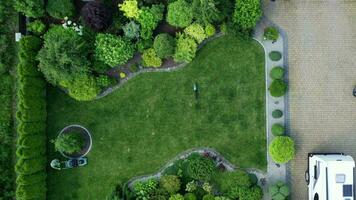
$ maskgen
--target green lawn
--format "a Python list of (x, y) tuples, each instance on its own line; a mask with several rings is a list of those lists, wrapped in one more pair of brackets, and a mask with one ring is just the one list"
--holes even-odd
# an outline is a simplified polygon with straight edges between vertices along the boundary
[[(245, 168), (252, 167), (266, 170), (265, 107), (264, 52), (261, 46), (253, 40), (245, 41), (229, 36), (225, 36), (210, 42), (198, 52), (197, 58), (189, 65), (175, 72), (165, 73), (148, 73), (140, 75), (130, 81), (120, 89), (102, 99), (90, 102), (76, 102), (58, 89), (50, 88), (48, 92), (48, 140), (55, 138), (60, 130), (68, 124), (80, 124), (88, 128), (93, 137), (93, 148), (88, 155), (89, 165), (79, 169), (59, 171), (48, 169), (48, 199), (58, 199), (103, 200), (116, 184), (135, 176), (154, 172), (176, 155), (185, 150), (195, 147), (211, 147), (216, 149), (235, 165)], [(59, 154), (54, 152), (53, 144), (48, 143), (48, 159), (62, 158)], [(199, 103), (196, 102), (193, 90), (193, 83), (199, 84), (200, 95)]]

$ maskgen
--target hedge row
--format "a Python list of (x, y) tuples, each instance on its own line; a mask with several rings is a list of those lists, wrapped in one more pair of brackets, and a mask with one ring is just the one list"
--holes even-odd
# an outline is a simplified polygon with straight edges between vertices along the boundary
[(45, 135), (46, 121), (46, 84), (43, 78), (37, 69), (38, 62), (35, 59), (37, 53), (41, 47), (42, 43), (41, 39), (34, 36), (25, 36), (20, 40), (19, 57), (19, 62), (17, 70), (18, 80), (18, 85), (17, 96), (18, 100), (16, 117), (18, 122), (17, 131), (18, 135), (17, 142), (17, 151), (16, 149), (17, 162), (15, 168), (17, 174), (16, 185), (17, 183), (16, 194), (16, 199), (20, 200), (35, 199), (39, 200), (46, 199), (46, 166), (47, 162), (46, 155), (46, 133)]

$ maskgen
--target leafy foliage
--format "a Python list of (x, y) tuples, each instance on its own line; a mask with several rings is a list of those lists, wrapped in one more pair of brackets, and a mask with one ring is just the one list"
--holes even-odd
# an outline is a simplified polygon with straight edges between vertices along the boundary
[(267, 27), (266, 29), (265, 27), (264, 34), (264, 38), (268, 40), (276, 41), (279, 37), (279, 33), (277, 28), (273, 27)]
[(216, 32), (216, 31), (215, 27), (211, 24), (207, 24), (205, 28), (205, 34), (208, 36), (206, 37), (210, 37), (213, 36)]
[(195, 56), (197, 49), (197, 44), (194, 39), (191, 38), (186, 36), (185, 34), (178, 34), (177, 43), (175, 52), (174, 56), (174, 60), (177, 62), (191, 62)]
[(112, 21), (112, 14), (110, 10), (102, 3), (98, 1), (90, 1), (85, 4), (81, 11), (81, 14), (84, 21), (87, 26), (96, 31), (101, 31), (106, 29), (111, 25)]
[(274, 67), (270, 72), (270, 74), (269, 74), (272, 79), (283, 79), (284, 73), (284, 69), (281, 67)]
[(201, 156), (197, 154), (194, 154), (190, 156), (188, 160), (187, 172), (190, 177), (197, 180), (206, 180), (206, 181), (210, 180), (215, 171), (215, 165), (214, 161), (208, 158)]
[(99, 86), (94, 78), (94, 77), (86, 75), (80, 75), (76, 77), (76, 78), (69, 82), (63, 83), (63, 86), (67, 87), (69, 96), (70, 96), (79, 101), (87, 101), (92, 100), (99, 94), (100, 90)]
[(44, 0), (14, 0), (14, 7), (17, 11), (23, 13), (25, 16), (29, 17), (38, 18), (44, 16), (45, 12), (44, 7)]
[(162, 65), (162, 61), (157, 55), (153, 48), (152, 48), (145, 50), (142, 55), (143, 65), (147, 67), (160, 67)]
[(200, 24), (194, 23), (185, 28), (184, 32), (188, 35), (195, 39), (199, 45), (203, 40), (207, 38), (207, 36), (204, 29)]
[(158, 24), (163, 18), (163, 14), (164, 6), (160, 4), (158, 5), (152, 5), (150, 8), (146, 7), (142, 8), (140, 11), (139, 16), (137, 20), (140, 23), (141, 27), (141, 37), (144, 39), (149, 39), (152, 37), (153, 31), (158, 25)]
[(214, 176), (214, 180), (216, 183), (218, 187), (221, 192), (226, 193), (233, 189), (231, 188), (234, 186), (246, 187), (250, 187), (252, 184), (250, 179), (247, 173), (241, 170), (236, 170), (232, 172), (227, 172), (219, 173)]
[(40, 20), (36, 20), (27, 24), (27, 29), (36, 35), (42, 35), (46, 30), (46, 25), (42, 22)]
[(83, 147), (84, 145), (84, 140), (82, 136), (78, 133), (74, 132), (71, 132), (60, 135), (61, 136), (57, 137), (55, 141), (53, 141), (55, 146), (56, 151), (68, 153), (70, 154), (79, 152)]
[(283, 116), (283, 112), (281, 110), (275, 109), (277, 110), (273, 110), (272, 115), (273, 118), (278, 119), (276, 118), (281, 118)]
[(114, 36), (115, 35), (107, 34), (103, 34), (101, 33), (96, 36), (95, 47), (96, 47), (95, 51), (95, 55), (97, 59), (113, 67), (117, 65), (123, 64), (133, 57), (134, 51), (134, 49), (129, 41), (123, 38)]
[(180, 194), (176, 194), (172, 195), (169, 199), (170, 200), (184, 200), (184, 196)]
[(236, 0), (235, 9), (233, 16), (233, 21), (240, 29), (245, 30), (251, 29), (255, 27), (257, 22), (260, 18), (262, 15), (260, 0)]
[(134, 21), (130, 21), (130, 22), (126, 24), (123, 28), (123, 29), (125, 36), (126, 37), (130, 39), (135, 39), (139, 38), (140, 34), (140, 25), (136, 24)]
[(0, 35), (0, 74), (4, 73), (8, 70), (10, 63), (12, 59), (11, 56), (8, 55), (9, 51), (8, 53), (9, 48), (11, 48), (10, 44), (11, 44), (10, 40), (9, 39), (6, 35)]
[(269, 53), (269, 58), (273, 61), (279, 61), (282, 57), (281, 53), (277, 51), (273, 51)]
[(154, 193), (157, 189), (158, 186), (158, 182), (155, 180), (153, 179), (151, 179), (145, 182), (139, 182), (134, 185), (134, 189), (135, 195), (138, 200), (142, 200), (149, 199)]
[(287, 85), (284, 81), (278, 79), (274, 79), (276, 80), (273, 80), (268, 89), (269, 89), (270, 93), (273, 97), (280, 97), (284, 95), (287, 91), (288, 86)]
[(75, 14), (75, 7), (73, 1), (74, 0), (48, 0), (46, 9), (50, 16), (51, 16), (57, 19), (63, 19), (66, 17), (73, 17)]
[(271, 130), (273, 135), (276, 136), (280, 136), (284, 135), (285, 129), (283, 128), (285, 127), (280, 124), (273, 124)]
[(160, 179), (160, 186), (169, 193), (172, 194), (174, 194), (180, 190), (181, 183), (179, 177), (174, 175), (165, 175), (167, 176), (162, 176)]
[(139, 15), (139, 11), (138, 4), (137, 0), (126, 0), (121, 4), (119, 4), (119, 9), (125, 14), (123, 15), (129, 18), (137, 19)]
[(192, 6), (194, 15), (194, 19), (195, 18), (197, 23), (205, 25), (213, 23), (219, 20), (219, 10), (217, 9), (215, 0), (193, 0)]
[(193, 17), (193, 11), (191, 6), (184, 0), (178, 0), (174, 2), (169, 4), (168, 6), (167, 21), (170, 25), (178, 27), (183, 28), (187, 26), (192, 23)]
[(276, 136), (269, 145), (269, 153), (274, 161), (281, 164), (285, 163), (293, 159), (295, 153), (294, 142), (290, 137), (284, 136)]
[(287, 199), (287, 198), (290, 194), (290, 190), (287, 185), (280, 181), (274, 184), (269, 187), (269, 192), (272, 198), (272, 200), (283, 200)]
[(160, 33), (162, 34), (159, 34), (155, 37), (153, 46), (155, 51), (160, 58), (167, 58), (173, 55), (174, 53), (175, 43), (175, 39), (171, 36), (165, 33)]

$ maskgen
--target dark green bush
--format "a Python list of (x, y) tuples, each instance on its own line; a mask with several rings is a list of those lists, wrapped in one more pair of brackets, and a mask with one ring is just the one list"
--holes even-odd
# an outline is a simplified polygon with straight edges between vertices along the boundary
[(285, 130), (283, 125), (279, 124), (273, 124), (271, 130), (273, 135), (276, 136), (280, 136), (284, 135)]
[(0, 74), (2, 74), (8, 71), (12, 57), (8, 54), (9, 52), (8, 53), (10, 46), (11, 42), (7, 36), (7, 35), (3, 34), (5, 35), (0, 35)]
[(55, 146), (56, 151), (68, 153), (70, 154), (79, 152), (84, 146), (84, 139), (79, 133), (73, 132), (70, 133), (62, 134), (54, 141), (53, 142)]
[(45, 200), (46, 198), (46, 185), (45, 181), (43, 181), (35, 184), (27, 185), (21, 185), (17, 186), (16, 195), (18, 200), (19, 199), (28, 199)]
[(136, 44), (136, 45), (138, 52), (143, 53), (143, 51), (152, 47), (153, 45), (153, 40), (151, 39), (143, 40), (145, 39), (140, 39)]
[(187, 172), (190, 177), (197, 180), (202, 180), (209, 181), (214, 174), (216, 169), (214, 161), (209, 158), (201, 156), (202, 155), (196, 154), (192, 154), (187, 160), (188, 164), (187, 165)]
[(48, 0), (46, 9), (50, 16), (51, 16), (57, 19), (63, 19), (66, 17), (70, 18), (74, 16), (75, 14), (75, 7), (73, 1), (74, 0)]
[(12, 86), (13, 82), (12, 77), (8, 74), (2, 74), (4, 75), (0, 75), (0, 95), (11, 95), (12, 93)]
[(266, 28), (265, 28), (264, 32), (264, 36), (266, 40), (271, 40), (276, 41), (279, 37), (279, 33), (277, 28), (273, 27), (268, 27)]
[(276, 51), (271, 51), (269, 54), (269, 58), (273, 61), (278, 61), (282, 58), (282, 54), (280, 52)]
[(258, 182), (258, 180), (257, 176), (253, 173), (249, 173), (248, 175), (250, 179), (251, 183), (254, 187), (255, 184), (256, 186)]
[(16, 179), (16, 184), (19, 185), (29, 185), (36, 184), (41, 182), (45, 182), (47, 175), (44, 170), (36, 173), (28, 175), (18, 175)]
[(36, 135), (20, 135), (17, 141), (17, 145), (24, 148), (37, 148), (44, 147), (46, 143), (46, 136), (43, 134), (40, 134)]
[(22, 135), (33, 135), (37, 134), (42, 133), (45, 131), (46, 127), (45, 123), (27, 123), (20, 121), (18, 127), (18, 132)]
[(163, 34), (159, 34), (155, 37), (153, 46), (156, 53), (160, 58), (167, 58), (173, 55), (174, 54), (175, 44), (175, 39), (171, 36), (165, 33), (161, 33)]
[(283, 79), (284, 75), (284, 69), (281, 67), (274, 67), (270, 72), (270, 74), (269, 74), (272, 79)]
[(179, 177), (175, 175), (165, 175), (160, 178), (160, 187), (164, 189), (166, 191), (171, 194), (173, 194), (179, 191), (180, 189), (181, 183)]
[(14, 7), (17, 11), (23, 13), (25, 16), (29, 17), (38, 18), (44, 16), (45, 12), (44, 7), (44, 0), (14, 0)]
[(262, 15), (261, 5), (260, 0), (236, 0), (235, 9), (233, 16), (233, 21), (239, 28), (240, 29), (244, 30), (253, 29)]
[(104, 74), (111, 69), (111, 67), (103, 62), (99, 61), (95, 61), (93, 65), (92, 66), (93, 71), (98, 72), (96, 73)]
[(268, 89), (269, 89), (271, 96), (276, 97), (280, 97), (284, 95), (287, 91), (287, 85), (284, 81), (277, 79), (275, 80), (273, 80)]
[(45, 156), (42, 156), (40, 157), (28, 159), (19, 158), (15, 166), (15, 171), (19, 174), (24, 174), (26, 175), (33, 174), (40, 171), (45, 170), (46, 166), (46, 161), (47, 163)]
[(281, 118), (283, 116), (283, 112), (280, 110), (277, 109), (272, 112), (272, 117), (275, 118)]
[(16, 156), (26, 159), (34, 158), (42, 156), (47, 156), (45, 155), (46, 151), (46, 148), (45, 150), (44, 146), (40, 146), (42, 147), (32, 148), (32, 147), (30, 148), (18, 147), (16, 151)]
[(220, 16), (219, 10), (217, 8), (217, 2), (214, 0), (193, 0), (192, 6), (194, 18), (195, 18), (197, 23), (205, 25), (213, 23), (219, 20)]
[(184, 195), (184, 199), (187, 200), (197, 200), (197, 198), (195, 194), (193, 193), (187, 193)]
[(193, 19), (193, 11), (191, 5), (184, 0), (178, 0), (171, 3), (169, 4), (167, 10), (168, 8), (167, 18), (167, 22), (171, 25), (177, 27), (183, 28), (191, 24)]
[(269, 145), (269, 153), (274, 162), (279, 163), (281, 164), (286, 163), (292, 159), (293, 159), (295, 151), (294, 145), (294, 141), (289, 137), (285, 136), (276, 136)]

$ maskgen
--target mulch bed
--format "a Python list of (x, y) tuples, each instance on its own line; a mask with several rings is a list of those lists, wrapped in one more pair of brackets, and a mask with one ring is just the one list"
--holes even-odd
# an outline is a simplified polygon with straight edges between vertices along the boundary
[(68, 153), (63, 152), (63, 154), (71, 158), (79, 158), (83, 156), (83, 155), (87, 153), (90, 147), (90, 137), (89, 133), (85, 132), (87, 131), (80, 127), (71, 126), (73, 127), (68, 127), (68, 128), (64, 130), (62, 134), (70, 134), (68, 133), (76, 134), (80, 134), (81, 136), (84, 140), (85, 145), (84, 146), (79, 152), (71, 154), (66, 154)]

